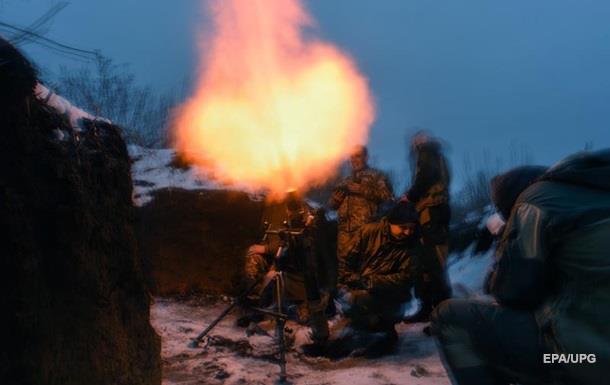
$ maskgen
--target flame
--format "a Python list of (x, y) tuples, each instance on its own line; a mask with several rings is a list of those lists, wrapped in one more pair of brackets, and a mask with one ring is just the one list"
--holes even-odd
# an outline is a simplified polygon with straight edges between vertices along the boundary
[(365, 143), (374, 117), (374, 108), (367, 81), (358, 71), (353, 61), (334, 46), (311, 37), (313, 22), (298, 0), (221, 0), (210, 3), (215, 25), (214, 33), (201, 44), (201, 69), (195, 92), (179, 109), (174, 124), (177, 150), (183, 157), (225, 181), (244, 184), (254, 189), (263, 189), (272, 195), (282, 194), (290, 187), (303, 192), (313, 185), (320, 184), (332, 176), (341, 161), (355, 145)]

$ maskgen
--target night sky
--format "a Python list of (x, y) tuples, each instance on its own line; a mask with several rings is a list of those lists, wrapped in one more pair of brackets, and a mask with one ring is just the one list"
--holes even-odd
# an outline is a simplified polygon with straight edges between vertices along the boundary
[[(550, 165), (564, 156), (587, 147), (597, 149), (610, 146), (610, 2), (602, 0), (431, 1), (427, 0), (309, 0), (303, 2), (318, 23), (320, 37), (334, 43), (350, 54), (367, 77), (376, 100), (377, 118), (371, 130), (370, 151), (375, 165), (393, 172), (399, 179), (406, 180), (406, 137), (417, 128), (427, 128), (446, 142), (455, 173), (456, 187), (460, 184), (466, 156), (476, 165), (504, 168), (524, 157), (520, 153), (528, 153), (535, 163)], [(140, 83), (162, 92), (182, 87), (184, 79), (193, 78), (196, 61), (196, 31), (209, 24), (202, 1), (188, 0), (79, 0), (74, 1), (55, 18), (47, 37), (82, 49), (98, 49), (116, 62), (128, 64)], [(0, 0), (0, 21), (26, 26), (59, 1), (44, 0)], [(28, 44), (25, 51), (49, 75), (63, 65), (76, 68), (84, 64)]]

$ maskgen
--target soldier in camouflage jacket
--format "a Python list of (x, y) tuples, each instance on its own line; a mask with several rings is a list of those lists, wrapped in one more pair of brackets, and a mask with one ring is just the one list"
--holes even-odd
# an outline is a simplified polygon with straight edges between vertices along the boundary
[(371, 221), (377, 214), (381, 204), (393, 199), (393, 193), (392, 188), (386, 176), (380, 171), (368, 166), (368, 153), (366, 147), (360, 146), (355, 149), (350, 158), (352, 169), (352, 174), (344, 179), (335, 189), (329, 203), (331, 209), (337, 210), (338, 216), (338, 232), (337, 247), (338, 279), (340, 283), (345, 275), (345, 261), (350, 239), (363, 225)]

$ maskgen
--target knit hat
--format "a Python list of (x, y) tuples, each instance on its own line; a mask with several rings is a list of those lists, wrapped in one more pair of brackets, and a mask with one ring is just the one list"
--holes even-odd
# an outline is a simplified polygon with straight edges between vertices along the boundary
[(411, 223), (417, 223), (419, 218), (418, 214), (415, 208), (415, 203), (409, 202), (401, 201), (392, 208), (388, 214), (387, 218), (390, 224), (399, 225)]

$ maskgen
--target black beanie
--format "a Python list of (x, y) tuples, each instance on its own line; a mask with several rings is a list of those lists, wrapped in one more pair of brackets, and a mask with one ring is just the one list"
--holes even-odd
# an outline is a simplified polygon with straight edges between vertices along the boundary
[(541, 166), (522, 166), (511, 169), (507, 172), (495, 176), (491, 181), (491, 199), (498, 210), (503, 217), (505, 221), (508, 221), (512, 208), (520, 194), (546, 172), (547, 167)]
[(410, 223), (417, 223), (419, 218), (414, 203), (410, 202), (401, 201), (392, 208), (388, 214), (387, 218), (390, 224), (398, 225)]

